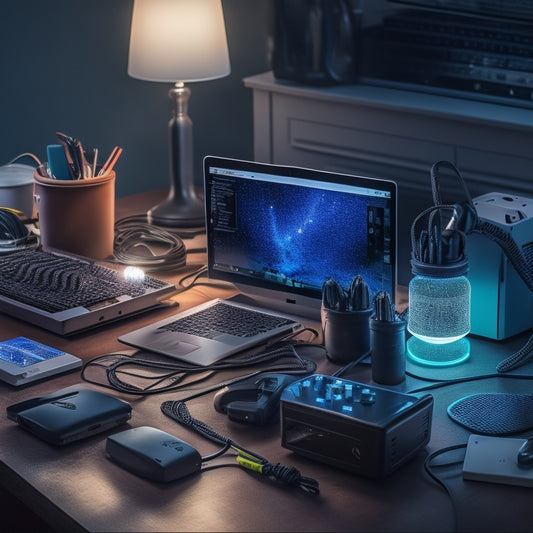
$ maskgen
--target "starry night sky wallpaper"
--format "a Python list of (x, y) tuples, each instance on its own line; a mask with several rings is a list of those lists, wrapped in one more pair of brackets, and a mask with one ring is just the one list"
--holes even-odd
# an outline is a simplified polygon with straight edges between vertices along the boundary
[(216, 246), (215, 262), (219, 268), (235, 271), (237, 266), (239, 271), (260, 281), (269, 280), (287, 287), (302, 287), (317, 293), (326, 279), (332, 278), (347, 288), (355, 275), (361, 274), (374, 295), (381, 289), (391, 290), (392, 266), (384, 263), (382, 250), (369, 249), (367, 245), (367, 209), (369, 205), (383, 208), (387, 206), (387, 199), (368, 196), (358, 196), (341, 192), (281, 183), (236, 179), (230, 183), (225, 179), (217, 199), (212, 201), (212, 214), (214, 206), (232, 215), (224, 217), (213, 233)]

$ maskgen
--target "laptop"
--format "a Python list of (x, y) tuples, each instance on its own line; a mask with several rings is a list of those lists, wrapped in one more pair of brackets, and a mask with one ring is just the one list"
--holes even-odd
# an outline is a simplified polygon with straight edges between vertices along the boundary
[(35, 249), (23, 249), (0, 257), (0, 311), (60, 335), (70, 335), (119, 320), (137, 313), (162, 306), (165, 299), (177, 292), (175, 286), (167, 282), (147, 275), (142, 279), (127, 277), (127, 270), (122, 271), (78, 256)]
[[(333, 278), (346, 289), (355, 275), (361, 275), (368, 285), (372, 296), (385, 289), (394, 303), (396, 287), (397, 189), (394, 181), (290, 166), (269, 164), (210, 156), (204, 158), (204, 184), (206, 219), (208, 277), (214, 281), (220, 280), (233, 283), (241, 292), (236, 299), (212, 301), (118, 337), (120, 342), (142, 349), (162, 354), (197, 365), (206, 366), (286, 332), (297, 330), (305, 319), (320, 321), (322, 286), (326, 279)], [(193, 327), (198, 324), (196, 313), (222, 304), (254, 310), (280, 319), (276, 327), (243, 337), (212, 328), (201, 334), (176, 326), (183, 319)]]

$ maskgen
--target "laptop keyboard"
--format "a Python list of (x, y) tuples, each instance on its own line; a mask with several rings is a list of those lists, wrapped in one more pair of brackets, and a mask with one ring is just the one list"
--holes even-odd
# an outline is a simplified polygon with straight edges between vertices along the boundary
[(206, 338), (214, 338), (224, 333), (240, 337), (251, 337), (264, 332), (272, 330), (285, 325), (296, 324), (295, 321), (281, 317), (274, 316), (258, 311), (233, 306), (220, 301), (211, 307), (169, 323), (159, 328), (160, 329), (191, 334)]
[(79, 260), (75, 258), (37, 250), (24, 250), (0, 257), (0, 295), (32, 307), (51, 313), (56, 313), (79, 307), (90, 308), (94, 306), (103, 306), (121, 296), (139, 297), (150, 291), (154, 291), (168, 285), (163, 281), (147, 276), (142, 283), (129, 282), (116, 270), (88, 261)]

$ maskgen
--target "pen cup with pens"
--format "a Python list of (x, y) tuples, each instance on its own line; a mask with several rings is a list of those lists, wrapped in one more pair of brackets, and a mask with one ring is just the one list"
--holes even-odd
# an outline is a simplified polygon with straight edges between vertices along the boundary
[(326, 280), (322, 287), (322, 297), (321, 318), (325, 349), (330, 360), (341, 363), (357, 361), (363, 359), (370, 354), (369, 325), (369, 319), (373, 310), (369, 298), (368, 286), (361, 276), (357, 275), (352, 280), (350, 286), (347, 290), (342, 287), (333, 279)]
[(39, 215), (39, 224), (43, 249), (64, 251), (93, 259), (104, 259), (113, 256), (115, 210), (115, 183), (116, 175), (113, 167), (122, 150), (117, 147), (102, 166), (98, 166), (96, 149), (90, 155), (83, 149), (80, 142), (58, 132), (57, 136), (61, 144), (47, 146), (48, 163), (36, 169), (34, 174), (35, 186), (35, 197)]
[(394, 306), (390, 300), (390, 295), (385, 291), (379, 291), (374, 300), (375, 312), (369, 322), (371, 351), (372, 379), (377, 383), (387, 385), (397, 385), (405, 379), (406, 356), (406, 322), (395, 313)]

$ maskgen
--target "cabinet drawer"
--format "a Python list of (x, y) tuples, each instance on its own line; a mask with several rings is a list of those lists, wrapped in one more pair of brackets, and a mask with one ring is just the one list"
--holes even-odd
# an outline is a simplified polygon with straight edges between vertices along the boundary
[(374, 164), (384, 167), (402, 169), (402, 186), (418, 188), (428, 182), (419, 180), (420, 173), (427, 175), (432, 164), (439, 159), (454, 159), (454, 151), (452, 146), (425, 141), (421, 139), (404, 137), (353, 127), (343, 127), (295, 118), (289, 118), (288, 123), (288, 142), (286, 146), (287, 153), (282, 156), (293, 160), (298, 152), (311, 153), (321, 156), (327, 156), (330, 163), (332, 159), (338, 158), (342, 160), (342, 164), (357, 168), (362, 165)]

